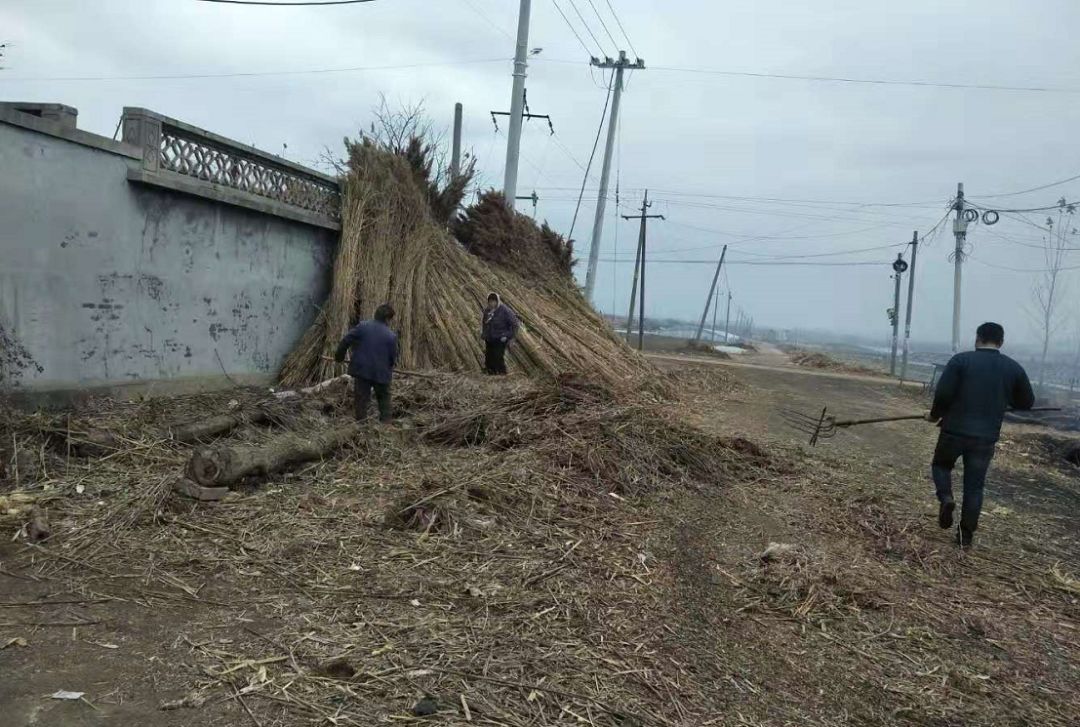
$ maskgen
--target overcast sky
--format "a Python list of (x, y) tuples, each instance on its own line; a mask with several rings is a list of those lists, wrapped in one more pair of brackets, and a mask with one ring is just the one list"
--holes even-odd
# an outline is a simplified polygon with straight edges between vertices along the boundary
[[(654, 260), (713, 260), (728, 242), (730, 263), (722, 282), (759, 325), (840, 330), (887, 338), (892, 286), (888, 264), (901, 247), (814, 258), (816, 262), (882, 262), (880, 266), (776, 265), (811, 255), (901, 244), (940, 221), (960, 180), (971, 200), (1006, 208), (1040, 207), (1080, 197), (1080, 181), (1021, 195), (994, 197), (1079, 175), (1080, 47), (1075, 41), (1080, 5), (1074, 1), (806, 0), (796, 3), (605, 0), (534, 0), (530, 47), (544, 49), (530, 62), (527, 86), (530, 109), (553, 116), (555, 137), (540, 120), (526, 125), (518, 193), (539, 193), (538, 215), (566, 233), (603, 108), (607, 78), (588, 66), (586, 52), (557, 10), (560, 6), (592, 54), (631, 50), (611, 11), (612, 6), (647, 70), (631, 74), (623, 105), (611, 196), (618, 179), (622, 214), (634, 214), (646, 187), (666, 220), (649, 225), (649, 257)], [(10, 42), (0, 72), (0, 99), (61, 102), (78, 107), (80, 128), (112, 136), (123, 106), (143, 106), (268, 150), (307, 164), (367, 123), (381, 93), (402, 103), (422, 101), (438, 126), (449, 127), (455, 100), (465, 105), (465, 145), (476, 153), (485, 183), (501, 187), (505, 156), (505, 120), (496, 134), (488, 111), (508, 109), (518, 0), (388, 0), (338, 7), (266, 8), (176, 0), (1, 0), (0, 42)], [(1039, 228), (1005, 215), (999, 225), (971, 230), (972, 261), (964, 267), (964, 338), (984, 319), (1000, 320), (1013, 340), (1034, 338), (1030, 288), (1042, 267)], [(952, 308), (951, 222), (920, 250), (913, 334), (917, 339), (948, 340)], [(700, 317), (713, 267), (656, 262), (648, 267), (647, 315)], [(601, 308), (625, 314), (632, 264), (611, 262), (632, 255), (638, 227), (608, 203), (596, 299)], [(1061, 89), (1045, 92), (844, 83), (703, 73), (695, 70)], [(574, 234), (580, 259), (587, 258), (599, 174), (599, 152)], [(1062, 339), (1079, 332), (1080, 270), (1069, 271)], [(228, 77), (149, 79), (145, 76), (261, 74)], [(275, 72), (370, 68), (316, 73)]]

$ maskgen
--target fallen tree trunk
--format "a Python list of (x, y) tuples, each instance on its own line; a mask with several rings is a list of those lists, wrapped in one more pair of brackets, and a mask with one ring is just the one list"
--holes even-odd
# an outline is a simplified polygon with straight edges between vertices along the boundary
[(273, 395), (279, 400), (290, 399), (303, 396), (309, 396), (322, 393), (338, 386), (345, 387), (352, 378), (346, 374), (326, 380), (312, 386), (295, 390), (291, 390), (276, 392)]
[(169, 426), (168, 436), (174, 441), (181, 443), (190, 443), (224, 434), (239, 426), (247, 424), (259, 424), (267, 422), (271, 417), (265, 409), (256, 409), (249, 411), (230, 414), (224, 414), (201, 420)]
[(202, 487), (225, 487), (233, 485), (250, 476), (263, 476), (288, 469), (295, 464), (320, 459), (340, 447), (360, 432), (361, 424), (352, 423), (341, 427), (305, 436), (290, 433), (279, 436), (264, 444), (259, 445), (223, 446), (198, 450), (192, 456), (187, 466), (187, 477)]

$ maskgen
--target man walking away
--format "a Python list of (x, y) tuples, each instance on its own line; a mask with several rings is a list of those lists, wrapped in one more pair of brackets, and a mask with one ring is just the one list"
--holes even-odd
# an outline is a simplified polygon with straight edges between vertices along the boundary
[(504, 376), (507, 372), (505, 360), (506, 349), (517, 333), (521, 323), (511, 308), (503, 303), (497, 293), (491, 291), (487, 299), (487, 304), (482, 316), (482, 336), (485, 343), (485, 373)]
[(1000, 324), (988, 322), (978, 326), (975, 350), (954, 355), (947, 365), (937, 386), (929, 421), (940, 421), (941, 430), (932, 462), (932, 475), (939, 503), (939, 526), (945, 530), (953, 526), (954, 504), (951, 477), (957, 458), (963, 458), (963, 498), (957, 542), (963, 547), (970, 547), (981, 510), (985, 480), (1006, 409), (1030, 409), (1034, 403), (1034, 394), (1027, 374), (1020, 365), (1000, 352), (1005, 332)]
[(352, 349), (348, 372), (354, 382), (355, 417), (359, 422), (366, 419), (373, 388), (375, 393), (381, 422), (388, 423), (391, 418), (391, 396), (390, 389), (393, 371), (398, 355), (398, 338), (388, 325), (395, 315), (394, 309), (388, 304), (382, 304), (376, 309), (373, 320), (362, 321), (348, 332), (338, 345), (335, 355), (335, 361), (343, 362), (346, 351)]

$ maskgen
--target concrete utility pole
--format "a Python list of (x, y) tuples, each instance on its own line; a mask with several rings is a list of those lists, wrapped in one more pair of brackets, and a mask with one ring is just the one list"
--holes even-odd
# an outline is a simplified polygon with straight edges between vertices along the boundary
[(727, 304), (725, 322), (725, 335), (724, 340), (725, 344), (729, 342), (729, 333), (730, 319), (732, 295), (729, 289), (727, 300)]
[(602, 164), (599, 192), (595, 216), (585, 284), (585, 297), (592, 302), (600, 244), (604, 221), (605, 208), (613, 149), (615, 141), (620, 103), (623, 87), (623, 74), (625, 69), (641, 70), (645, 68), (644, 61), (639, 58), (632, 64), (628, 60), (625, 51), (620, 51), (618, 60), (591, 58), (591, 65), (604, 69), (615, 69), (613, 95), (609, 117), (604, 158)]
[(954, 224), (955, 247), (954, 256), (954, 293), (952, 331), (952, 350), (954, 354), (959, 351), (960, 339), (961, 297), (962, 264), (967, 224), (965, 217), (964, 190), (963, 183), (958, 183), (956, 200), (954, 206), (956, 213)]
[(512, 93), (504, 185), (504, 195), (510, 208), (514, 208), (517, 191), (518, 164), (525, 98), (525, 81), (526, 77), (531, 0), (520, 0), (518, 27), (513, 76)]
[[(630, 342), (635, 303), (635, 297), (637, 300), (639, 313), (638, 340), (638, 351), (643, 349), (644, 306), (645, 296), (645, 280), (646, 240), (647, 220), (652, 218), (665, 219), (663, 215), (649, 215), (646, 210), (652, 205), (648, 200), (648, 190), (645, 190), (640, 215), (622, 215), (623, 219), (640, 219), (638, 247), (631, 291), (630, 309), (627, 318), (627, 342)], [(640, 281), (640, 294), (636, 295)]]
[(715, 345), (716, 339), (716, 322), (719, 296), (715, 296), (713, 300), (713, 309), (711, 331), (711, 340)]
[(900, 312), (900, 296), (902, 276), (909, 266), (903, 259), (902, 253), (898, 253), (897, 258), (892, 265), (894, 281), (894, 304), (891, 315), (892, 330), (890, 368), (890, 375), (895, 375), (896, 371)]
[(457, 178), (460, 174), (461, 149), (463, 114), (463, 107), (460, 102), (455, 104), (454, 116), (452, 149), (451, 168), (451, 178)]
[(906, 380), (909, 352), (912, 314), (914, 285), (917, 258), (918, 236), (918, 231), (914, 231), (911, 246), (912, 250), (908, 284), (908, 295), (905, 316), (905, 329), (902, 356), (900, 379), (902, 381)]
[(710, 307), (712, 303), (720, 272), (726, 255), (727, 245), (724, 245), (709, 291), (705, 306), (695, 338), (695, 343), (700, 342), (707, 315)]

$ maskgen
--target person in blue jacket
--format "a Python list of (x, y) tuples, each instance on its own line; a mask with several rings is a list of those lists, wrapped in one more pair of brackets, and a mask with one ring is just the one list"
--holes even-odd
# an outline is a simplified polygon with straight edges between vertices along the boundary
[(398, 354), (398, 337), (388, 326), (396, 313), (389, 303), (384, 303), (376, 309), (373, 320), (365, 320), (349, 330), (337, 347), (335, 361), (343, 362), (347, 351), (352, 350), (348, 371), (354, 382), (355, 417), (359, 421), (366, 420), (373, 389), (377, 402), (380, 421), (386, 423), (391, 420), (391, 381)]
[(944, 529), (952, 527), (955, 507), (951, 475), (957, 459), (963, 458), (963, 497), (957, 542), (964, 548), (970, 547), (981, 513), (985, 480), (1000, 432), (1004, 414), (1007, 409), (1031, 409), (1035, 398), (1029, 378), (1021, 365), (1000, 352), (1004, 339), (1004, 328), (997, 323), (987, 322), (977, 328), (975, 350), (954, 355), (948, 363), (937, 385), (932, 408), (927, 419), (940, 422), (941, 430), (932, 461), (932, 475), (939, 504), (939, 526)]
[(485, 373), (504, 376), (507, 372), (505, 360), (506, 349), (516, 336), (520, 326), (520, 321), (512, 309), (502, 302), (498, 294), (492, 291), (488, 296), (487, 303), (482, 315), (482, 337), (485, 343)]

